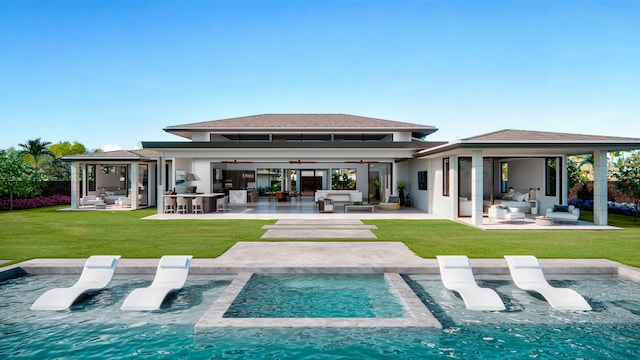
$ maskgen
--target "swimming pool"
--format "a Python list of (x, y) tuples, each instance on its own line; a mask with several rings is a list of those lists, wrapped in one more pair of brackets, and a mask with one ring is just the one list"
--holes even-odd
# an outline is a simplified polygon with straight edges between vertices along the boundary
[(341, 275), (307, 274), (265, 275), (253, 274), (248, 282), (223, 316), (229, 318), (399, 318), (408, 316), (403, 305), (400, 300), (392, 291), (384, 276), (376, 274), (355, 274)]
[(253, 358), (257, 359), (342, 358), (385, 358), (418, 359), (433, 357), (474, 358), (601, 358), (626, 359), (640, 356), (640, 284), (612, 276), (564, 276), (560, 278), (548, 276), (557, 285), (569, 285), (584, 295), (594, 307), (594, 311), (573, 313), (552, 311), (545, 302), (516, 288), (506, 276), (477, 276), (478, 281), (496, 289), (508, 302), (506, 312), (474, 312), (466, 310), (461, 300), (443, 287), (437, 275), (410, 275), (404, 277), (443, 325), (445, 329), (411, 328), (230, 328), (196, 333), (193, 326), (233, 280), (232, 276), (190, 275), (186, 287), (168, 302), (162, 310), (154, 312), (125, 312), (118, 309), (130, 289), (150, 284), (152, 276), (115, 276), (109, 290), (75, 305), (71, 311), (53, 312), (37, 312), (27, 309), (40, 294), (51, 287), (71, 285), (77, 278), (73, 276), (39, 276), (16, 278), (0, 284), (0, 316), (1, 320), (0, 358), (107, 358), (111, 359), (134, 358)]

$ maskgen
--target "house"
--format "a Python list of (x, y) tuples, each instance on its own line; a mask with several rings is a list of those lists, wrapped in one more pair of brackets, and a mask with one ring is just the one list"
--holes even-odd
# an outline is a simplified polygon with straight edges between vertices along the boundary
[(131, 209), (152, 206), (156, 206), (156, 189), (155, 184), (157, 153), (152, 150), (141, 149), (129, 151), (122, 150), (65, 156), (61, 159), (71, 164), (71, 209), (79, 209), (82, 204), (82, 199), (90, 197), (99, 197), (107, 204), (115, 204), (118, 199), (126, 199)]
[[(607, 222), (606, 152), (640, 148), (640, 139), (617, 137), (517, 130), (504, 130), (450, 142), (428, 141), (429, 135), (437, 131), (436, 127), (346, 114), (265, 114), (170, 126), (163, 130), (186, 140), (162, 142), (147, 141), (142, 143), (144, 150), (155, 152), (157, 166), (148, 168), (148, 184), (155, 184), (155, 190), (144, 189), (157, 198), (148, 200), (148, 205), (161, 204), (163, 194), (171, 190), (178, 192), (229, 193), (234, 203), (250, 202), (254, 193), (275, 191), (316, 197), (330, 193), (347, 201), (377, 202), (381, 198), (397, 193), (397, 182), (406, 181), (413, 207), (448, 218), (471, 217), (473, 224), (481, 224), (483, 214), (489, 206), (506, 194), (517, 193), (529, 213), (557, 204), (567, 204), (567, 157), (576, 154), (594, 154), (595, 183), (595, 223), (601, 225)], [(88, 155), (68, 159), (80, 164), (98, 163)], [(78, 195), (90, 193), (87, 180), (83, 180), (83, 188), (76, 187)], [(114, 156), (104, 161), (120, 164)], [(136, 163), (152, 164), (150, 157)], [(129, 159), (128, 166), (133, 166), (134, 160)]]

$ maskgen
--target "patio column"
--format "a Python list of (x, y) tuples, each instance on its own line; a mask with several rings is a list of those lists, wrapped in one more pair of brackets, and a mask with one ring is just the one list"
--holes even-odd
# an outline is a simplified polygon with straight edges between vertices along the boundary
[(474, 150), (472, 154), (472, 167), (471, 171), (472, 183), (471, 195), (472, 207), (472, 223), (475, 225), (482, 225), (483, 219), (483, 154), (482, 150)]
[(131, 172), (130, 176), (131, 192), (130, 191), (131, 199), (131, 209), (135, 211), (138, 207), (138, 195), (139, 191), (138, 174), (138, 163), (133, 162), (131, 165)]
[(80, 164), (77, 162), (71, 162), (70, 166), (71, 174), (71, 209), (79, 209), (79, 202), (80, 192), (78, 168)]
[(607, 207), (608, 197), (607, 163), (607, 151), (595, 150), (593, 156), (594, 162), (593, 166), (594, 172), (594, 198), (593, 209), (594, 225), (608, 225), (608, 211)]

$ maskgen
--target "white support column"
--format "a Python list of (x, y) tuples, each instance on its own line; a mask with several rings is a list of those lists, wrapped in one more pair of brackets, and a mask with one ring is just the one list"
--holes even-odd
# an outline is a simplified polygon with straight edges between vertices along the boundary
[(474, 150), (472, 156), (472, 167), (471, 171), (472, 183), (471, 197), (472, 205), (472, 223), (475, 225), (482, 225), (483, 219), (483, 154), (482, 150)]
[(593, 166), (594, 170), (594, 200), (593, 209), (594, 225), (608, 225), (608, 212), (607, 208), (608, 194), (607, 167), (607, 151), (598, 150), (594, 152), (594, 162)]
[(165, 175), (166, 162), (162, 152), (158, 152), (157, 167), (157, 184), (156, 199), (157, 213), (160, 214), (164, 212), (163, 205), (163, 196), (165, 187), (164, 184), (166, 176)]
[(79, 179), (79, 173), (78, 169), (81, 164), (77, 162), (71, 162), (70, 167), (71, 165), (71, 195), (70, 193), (71, 199), (71, 209), (78, 209), (79, 207), (80, 190)]
[(131, 165), (130, 179), (131, 183), (131, 193), (130, 191), (131, 199), (131, 209), (134, 210), (138, 209), (138, 196), (139, 192), (138, 173), (138, 163), (134, 162)]
[(562, 192), (558, 194), (561, 198), (559, 203), (564, 205), (568, 205), (568, 196), (569, 192), (568, 185), (568, 158), (565, 154), (561, 158), (561, 167), (560, 165), (561, 173), (561, 186)]

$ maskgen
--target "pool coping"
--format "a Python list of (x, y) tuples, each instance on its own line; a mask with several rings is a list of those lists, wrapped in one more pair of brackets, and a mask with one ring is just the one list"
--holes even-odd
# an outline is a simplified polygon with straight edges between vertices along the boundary
[[(270, 266), (258, 265), (254, 266), (222, 264), (214, 258), (194, 258), (191, 263), (190, 274), (197, 275), (233, 275), (242, 273), (289, 274), (298, 273), (302, 274), (307, 273), (345, 274), (352, 273), (378, 273), (426, 274), (439, 275), (437, 259), (422, 259), (421, 265), (411, 264), (405, 265), (399, 264), (363, 265), (323, 266)], [(608, 259), (538, 259), (545, 274), (602, 275), (619, 275), (633, 280), (640, 281), (640, 268), (631, 267)], [(12, 277), (24, 275), (77, 275), (81, 274), (86, 259), (67, 258), (63, 259), (40, 258), (25, 261), (0, 268), (0, 281)], [(120, 259), (116, 269), (115, 275), (155, 274), (159, 259), (155, 258), (147, 259)], [(508, 275), (509, 271), (506, 261), (502, 259), (470, 259), (474, 274), (501, 275)]]
[(261, 328), (302, 327), (355, 327), (359, 328), (366, 327), (374, 328), (389, 327), (420, 327), (441, 329), (442, 325), (423, 303), (398, 273), (385, 273), (384, 275), (390, 287), (404, 305), (408, 317), (394, 318), (234, 318), (224, 317), (224, 315), (250, 279), (254, 273), (242, 273), (238, 275), (209, 309), (195, 325), (195, 331), (199, 332), (221, 328), (246, 328), (257, 327)]

